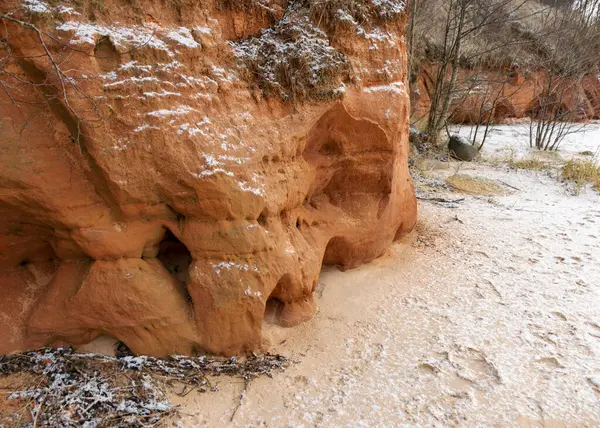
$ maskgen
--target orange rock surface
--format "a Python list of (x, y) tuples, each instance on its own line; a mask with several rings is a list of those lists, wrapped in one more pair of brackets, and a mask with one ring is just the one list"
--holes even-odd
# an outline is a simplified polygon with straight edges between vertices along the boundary
[[(416, 203), (407, 165), (409, 103), (403, 17), (344, 29), (329, 34), (315, 28), (308, 34), (328, 52), (338, 52), (346, 58), (349, 72), (331, 83), (337, 96), (296, 102), (265, 94), (247, 70), (235, 47), (256, 41), (280, 20), (308, 19), (300, 7), (290, 16), (282, 2), (271, 1), (268, 8), (232, 9), (221, 2), (156, 2), (145, 0), (134, 3), (105, 0), (102, 7), (93, 2), (47, 4), (40, 0), (0, 1), (3, 23), (0, 27), (2, 69), (11, 73), (0, 78), (0, 265), (0, 354), (47, 345), (84, 344), (106, 334), (127, 344), (133, 352), (153, 355), (211, 353), (232, 355), (260, 349), (263, 318), (291, 327), (309, 319), (316, 310), (313, 296), (322, 263), (352, 268), (380, 256), (394, 239), (410, 231), (416, 222)], [(302, 70), (312, 79), (321, 79), (317, 70)], [(291, 54), (280, 46), (284, 61)]]
[[(461, 69), (457, 78), (458, 88), (465, 94), (456, 98), (451, 107), (451, 119), (452, 123), (473, 124), (486, 118), (491, 105), (495, 102), (493, 110), (494, 120), (500, 123), (512, 120), (530, 117), (531, 111), (535, 112), (545, 87), (547, 77), (541, 70), (526, 75), (518, 70), (481, 70)], [(583, 121), (600, 118), (600, 78), (591, 75), (580, 79), (563, 79), (555, 84), (554, 92), (560, 96), (560, 103), (556, 107), (570, 112), (570, 120)], [(426, 119), (431, 104), (430, 95), (434, 90), (435, 66), (427, 63), (422, 69), (414, 87), (412, 97), (413, 105), (412, 120)], [(482, 103), (488, 106), (482, 109)]]

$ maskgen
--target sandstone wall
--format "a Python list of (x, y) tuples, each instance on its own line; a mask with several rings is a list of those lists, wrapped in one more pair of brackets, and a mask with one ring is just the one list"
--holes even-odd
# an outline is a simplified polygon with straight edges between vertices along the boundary
[(45, 345), (82, 344), (106, 334), (126, 343), (134, 352), (154, 355), (211, 353), (234, 354), (260, 349), (263, 319), (290, 327), (309, 319), (316, 310), (313, 295), (322, 262), (352, 268), (380, 256), (394, 239), (411, 230), (416, 220), (416, 203), (407, 165), (408, 98), (402, 2), (377, 1), (372, 6), (389, 8), (370, 21), (358, 23), (351, 13), (340, 18), (344, 25), (317, 28), (306, 2), (262, 2), (122, 0), (59, 2), (2, 0), (0, 109), (0, 353)]
[[(530, 117), (530, 112), (535, 111), (540, 102), (544, 90), (547, 86), (546, 74), (541, 71), (525, 74), (517, 70), (502, 70), (494, 69), (482, 70), (460, 69), (457, 81), (459, 94), (451, 107), (452, 114), (451, 119), (452, 123), (474, 124), (487, 116), (491, 108), (495, 122), (501, 123)], [(555, 93), (559, 94), (560, 102), (557, 108), (571, 112), (568, 116), (575, 121), (586, 121), (600, 118), (600, 78), (591, 75), (581, 79), (564, 79), (556, 84)], [(427, 117), (431, 103), (430, 95), (433, 91), (435, 76), (435, 65), (427, 64), (422, 67), (418, 78), (413, 87), (412, 99), (413, 103), (412, 121), (422, 120)], [(481, 108), (483, 102), (485, 108)]]

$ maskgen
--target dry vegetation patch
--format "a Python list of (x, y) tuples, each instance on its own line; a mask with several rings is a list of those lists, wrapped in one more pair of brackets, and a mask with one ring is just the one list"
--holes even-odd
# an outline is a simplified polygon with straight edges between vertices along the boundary
[(461, 174), (456, 174), (447, 178), (446, 181), (449, 185), (459, 192), (473, 195), (488, 196), (501, 195), (505, 193), (503, 187), (495, 181), (484, 177), (477, 177)]
[(548, 161), (537, 158), (530, 158), (528, 159), (524, 159), (512, 160), (508, 162), (508, 165), (514, 168), (518, 169), (522, 169), (538, 171), (552, 168), (552, 164)]
[(280, 97), (283, 101), (315, 101), (336, 99), (343, 96), (344, 90), (342, 83), (350, 79), (350, 63), (344, 54), (331, 46), (327, 34), (312, 22), (305, 7), (296, 3), (290, 6), (281, 20), (274, 26), (262, 32), (260, 36), (232, 43), (234, 53), (247, 72), (247, 78), (254, 81), (266, 96)]
[[(365, 33), (365, 28), (371, 29), (380, 24), (400, 18), (405, 13), (405, 2), (401, 0), (294, 0), (289, 2), (283, 17), (272, 27), (263, 31), (259, 36), (232, 43), (234, 54), (246, 71), (247, 79), (255, 82), (266, 97), (278, 97), (285, 101), (326, 101), (343, 97), (345, 91), (344, 84), (351, 81), (351, 69), (350, 62), (344, 53), (332, 46), (331, 39), (339, 29), (347, 29), (353, 34)], [(257, 6), (257, 2), (246, 0), (235, 8)], [(219, 0), (223, 4), (236, 4), (229, 0)]]
[(165, 384), (182, 385), (182, 396), (191, 390), (206, 392), (214, 389), (209, 377), (224, 375), (237, 377), (246, 382), (258, 376), (271, 376), (274, 371), (283, 370), (290, 364), (283, 356), (271, 355), (224, 359), (206, 357), (190, 358), (177, 356), (164, 359), (131, 356), (111, 357), (89, 354), (77, 354), (70, 347), (56, 350), (44, 350), (0, 357), (0, 384), (3, 388), (3, 398), (0, 402), (0, 426), (21, 426), (29, 422), (35, 426), (62, 427), (146, 427), (155, 426), (166, 417), (176, 412), (167, 399)]
[(591, 184), (595, 189), (600, 191), (600, 166), (592, 159), (581, 160), (575, 159), (571, 159), (563, 166), (562, 177), (566, 180), (574, 183), (578, 192), (586, 185)]
[(386, 21), (397, 19), (405, 12), (406, 5), (404, 1), (398, 0), (308, 0), (310, 15), (318, 25), (324, 25), (327, 29), (335, 31), (340, 28), (352, 28), (365, 25), (368, 26)]
[(537, 171), (549, 170), (561, 166), (564, 162), (564, 161), (560, 154), (556, 152), (536, 151), (530, 157), (522, 158), (516, 158), (514, 150), (511, 150), (504, 160), (504, 163), (513, 168)]

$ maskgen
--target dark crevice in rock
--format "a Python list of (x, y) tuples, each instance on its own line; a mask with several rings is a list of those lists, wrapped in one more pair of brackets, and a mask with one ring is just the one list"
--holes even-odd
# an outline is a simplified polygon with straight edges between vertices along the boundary
[(192, 261), (192, 257), (190, 252), (186, 246), (168, 229), (159, 245), (159, 252), (157, 257), (173, 278), (181, 284), (185, 294), (186, 299), (192, 304), (192, 299), (188, 291), (186, 286), (189, 276), (189, 268)]
[(124, 342), (120, 341), (116, 344), (115, 349), (115, 355), (117, 358), (121, 358), (125, 357), (132, 356), (134, 355), (132, 351), (130, 349)]
[(281, 311), (284, 305), (282, 301), (275, 297), (269, 297), (266, 303), (264, 321), (270, 324), (274, 324), (278, 325), (280, 323), (278, 322), (280, 315)]
[(261, 226), (265, 227), (267, 223), (267, 215), (266, 211), (263, 211), (257, 219), (257, 221)]
[(327, 156), (328, 155), (340, 155), (344, 152), (342, 152), (342, 147), (334, 140), (329, 140), (324, 144), (323, 144), (319, 150), (319, 154)]
[(292, 280), (290, 274), (284, 274), (281, 278), (272, 292), (267, 301), (265, 309), (265, 314), (264, 318), (265, 322), (272, 324), (281, 325), (281, 316), (285, 303), (283, 297), (282, 297), (286, 291), (290, 290), (292, 286)]

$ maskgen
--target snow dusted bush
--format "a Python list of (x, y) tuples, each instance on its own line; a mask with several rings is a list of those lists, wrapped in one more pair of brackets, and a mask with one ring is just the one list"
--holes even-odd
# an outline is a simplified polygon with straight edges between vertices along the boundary
[(273, 27), (262, 32), (260, 36), (250, 38), (240, 42), (232, 42), (234, 53), (246, 69), (250, 78), (254, 80), (267, 96), (277, 96), (286, 101), (321, 100), (337, 98), (343, 95), (343, 82), (349, 79), (349, 64), (345, 55), (330, 45), (327, 34), (312, 23), (307, 10), (299, 3), (290, 6), (281, 20)]

